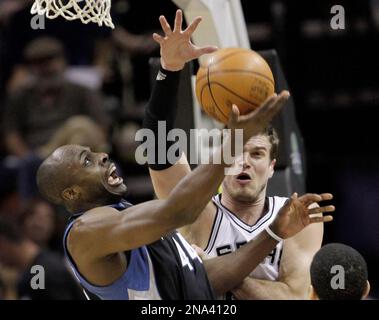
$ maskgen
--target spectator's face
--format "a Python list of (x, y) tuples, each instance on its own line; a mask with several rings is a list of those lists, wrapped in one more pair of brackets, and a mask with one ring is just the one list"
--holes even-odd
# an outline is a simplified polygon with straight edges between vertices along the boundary
[(44, 246), (48, 243), (54, 231), (55, 227), (55, 214), (53, 209), (48, 203), (44, 202), (38, 202), (35, 206), (33, 212), (25, 218), (23, 229), (26, 236), (27, 237), (39, 245)]
[(16, 245), (7, 239), (3, 238), (5, 237), (0, 236), (0, 263), (8, 267), (16, 267), (18, 266), (18, 262), (17, 245)]
[(63, 58), (57, 57), (53, 57), (55, 58), (50, 58), (36, 61), (30, 64), (30, 70), (35, 79), (37, 85), (43, 87), (50, 87), (60, 85), (62, 81), (65, 68), (65, 62)]
[(265, 195), (266, 188), (268, 180), (272, 175), (275, 161), (270, 159), (270, 153), (271, 145), (268, 137), (264, 135), (258, 135), (249, 140), (244, 147), (244, 152), (241, 156), (237, 157), (234, 166), (240, 173), (236, 175), (227, 175), (224, 180), (223, 185), (223, 192), (226, 192), (233, 199), (237, 201), (250, 202), (256, 201), (261, 195)]

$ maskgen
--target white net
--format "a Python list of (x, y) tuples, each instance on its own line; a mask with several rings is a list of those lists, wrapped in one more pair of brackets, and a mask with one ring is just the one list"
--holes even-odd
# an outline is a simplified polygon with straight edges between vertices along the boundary
[(47, 18), (54, 19), (61, 16), (68, 20), (80, 19), (82, 23), (86, 24), (90, 22), (96, 23), (100, 26), (105, 25), (109, 27), (114, 28), (110, 12), (111, 6), (111, 0), (35, 0), (35, 1), (31, 9), (31, 14), (45, 15)]

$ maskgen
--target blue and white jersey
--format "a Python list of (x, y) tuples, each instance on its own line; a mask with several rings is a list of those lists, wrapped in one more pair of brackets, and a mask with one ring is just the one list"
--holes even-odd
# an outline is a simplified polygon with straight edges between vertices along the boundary
[[(166, 235), (159, 240), (151, 244), (125, 252), (128, 263), (128, 267), (122, 276), (118, 280), (107, 286), (97, 286), (92, 284), (81, 275), (76, 265), (67, 248), (67, 237), (76, 218), (82, 214), (77, 214), (72, 216), (66, 228), (63, 241), (65, 254), (74, 273), (81, 285), (87, 290), (101, 299), (110, 300), (129, 300), (144, 299), (155, 300), (159, 299), (168, 300), (187, 300), (214, 299), (214, 295), (203, 265), (201, 260), (195, 251), (181, 235), (176, 232)], [(132, 205), (124, 201), (112, 206), (120, 211)]]

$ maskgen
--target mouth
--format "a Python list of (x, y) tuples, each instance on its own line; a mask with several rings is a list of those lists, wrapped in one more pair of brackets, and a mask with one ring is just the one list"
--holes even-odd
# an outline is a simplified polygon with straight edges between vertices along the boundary
[(238, 175), (237, 175), (236, 179), (238, 183), (243, 184), (247, 184), (252, 180), (251, 176), (247, 173), (246, 172), (242, 172)]
[(116, 187), (122, 184), (123, 184), (123, 179), (117, 175), (116, 170), (117, 169), (114, 163), (112, 163), (109, 168), (107, 174), (107, 181), (108, 185), (113, 186), (111, 187)]

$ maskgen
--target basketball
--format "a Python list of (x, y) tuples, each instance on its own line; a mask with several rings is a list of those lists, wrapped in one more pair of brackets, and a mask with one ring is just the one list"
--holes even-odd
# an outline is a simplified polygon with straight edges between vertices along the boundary
[(272, 72), (269, 66), (262, 56), (252, 50), (240, 48), (226, 48), (220, 50), (209, 56), (206, 63), (199, 68), (196, 78), (196, 96), (203, 110), (211, 117), (221, 122), (226, 124), (233, 104), (237, 105), (241, 114), (246, 114), (260, 106), (270, 95), (274, 93), (274, 80)]

